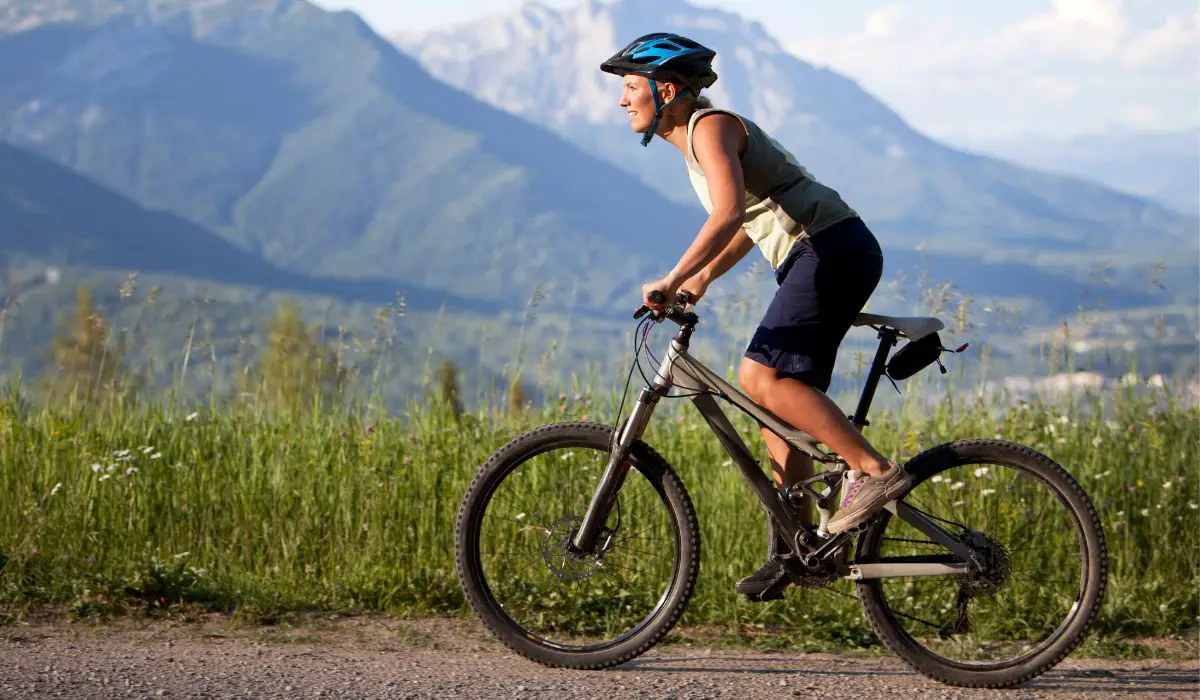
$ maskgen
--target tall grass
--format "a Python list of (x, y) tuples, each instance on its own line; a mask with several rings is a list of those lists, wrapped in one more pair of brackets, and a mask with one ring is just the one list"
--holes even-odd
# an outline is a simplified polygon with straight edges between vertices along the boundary
[[(544, 400), (534, 408), (495, 387), (464, 414), (456, 391), (436, 390), (390, 413), (381, 397), (394, 368), (397, 319), (404, 311), (403, 301), (378, 318), (365, 365), (356, 369), (368, 407), (310, 392), (291, 405), (281, 404), (260, 384), (229, 391), (214, 342), (195, 343), (192, 336), (209, 334), (207, 324), (192, 323), (183, 357), (196, 347), (210, 366), (209, 398), (198, 404), (182, 381), (188, 363), (177, 363), (180, 380), (169, 392), (154, 397), (112, 393), (74, 403), (69, 393), (48, 401), (26, 397), (20, 379), (12, 379), (0, 403), (0, 613), (10, 616), (29, 606), (60, 605), (79, 615), (107, 614), (131, 606), (197, 605), (263, 619), (291, 611), (386, 611), (399, 614), (461, 614), (467, 610), (454, 572), (453, 527), (458, 503), (475, 471), (499, 446), (526, 428), (557, 420), (613, 421), (621, 397), (614, 388), (594, 389), (597, 378), (575, 379), (567, 394), (541, 387)], [(1097, 628), (1107, 639), (1196, 633), (1200, 616), (1200, 408), (1180, 402), (1170, 387), (1069, 394), (1056, 402), (1024, 401), (980, 387), (978, 393), (949, 393), (940, 382), (914, 379), (899, 400), (885, 384), (868, 435), (884, 453), (901, 460), (952, 439), (999, 436), (1046, 452), (1079, 479), (1101, 513), (1111, 557), (1110, 586)], [(734, 592), (733, 582), (758, 568), (765, 554), (765, 520), (756, 500), (702, 421), (683, 405), (661, 407), (645, 438), (679, 471), (695, 502), (702, 530), (702, 574), (683, 625), (786, 626), (815, 641), (872, 642), (848, 584), (791, 593), (785, 602), (750, 604)], [(522, 364), (521, 350), (508, 366), (512, 378), (544, 373)], [(535, 320), (536, 299), (523, 316), (517, 346), (526, 346), (525, 328)], [(753, 441), (756, 426), (732, 410), (734, 424)], [(716, 317), (734, 324), (739, 314), (717, 307)], [(422, 387), (434, 386), (430, 351)], [(1058, 355), (1055, 369), (1071, 369), (1069, 357)], [(548, 353), (565, 353), (566, 327), (561, 342)], [(239, 366), (233, 376), (252, 376)]]
[[(215, 410), (114, 403), (105, 410), (31, 404), (14, 390), (0, 404), (0, 602), (10, 613), (26, 605), (55, 604), (85, 615), (131, 605), (187, 603), (264, 615), (296, 610), (453, 614), (466, 610), (453, 568), (454, 513), (472, 473), (497, 447), (527, 426), (571, 418), (612, 419), (614, 396), (565, 396), (531, 413), (513, 416), (486, 410), (461, 416), (444, 402), (413, 403), (404, 415), (389, 417), (360, 412), (264, 411), (243, 403)], [(1179, 405), (1166, 390), (1140, 396), (1131, 391), (1052, 404), (946, 398), (926, 409), (919, 404), (875, 415), (869, 436), (885, 453), (904, 458), (949, 439), (999, 436), (1032, 445), (1059, 461), (1080, 480), (1101, 512), (1111, 556), (1110, 586), (1098, 629), (1110, 638), (1195, 632), (1198, 612), (1200, 410)], [(870, 640), (855, 602), (832, 591), (801, 591), (770, 605), (745, 603), (732, 584), (763, 562), (766, 524), (753, 496), (701, 420), (690, 412), (661, 409), (646, 438), (677, 468), (695, 501), (702, 529), (702, 575), (684, 624), (788, 625), (827, 623), (806, 633), (815, 639)], [(751, 423), (736, 416), (738, 428), (751, 433)]]

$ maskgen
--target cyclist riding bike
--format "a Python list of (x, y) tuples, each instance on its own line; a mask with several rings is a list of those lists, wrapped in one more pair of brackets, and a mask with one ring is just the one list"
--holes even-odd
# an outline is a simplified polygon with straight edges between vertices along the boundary
[[(739, 381), (748, 396), (787, 422), (817, 438), (845, 459), (855, 480), (847, 487), (838, 511), (826, 528), (836, 534), (861, 523), (908, 490), (912, 477), (878, 452), (824, 392), (829, 388), (838, 346), (881, 279), (883, 258), (879, 244), (864, 222), (836, 191), (818, 182), (790, 153), (752, 121), (728, 110), (716, 109), (700, 93), (718, 79), (711, 65), (716, 52), (675, 33), (652, 33), (636, 39), (601, 65), (601, 70), (623, 77), (622, 105), (646, 147), (656, 135), (682, 151), (693, 188), (710, 216), (691, 244), (667, 276), (643, 286), (644, 303), (658, 314), (681, 292), (688, 292), (692, 304), (702, 299), (709, 285), (757, 246), (773, 268), (779, 286), (747, 348), (739, 370)], [(768, 546), (768, 562), (736, 585), (738, 590), (756, 601), (781, 598), (788, 578), (778, 555), (789, 550), (777, 537)], [(762, 431), (778, 487), (785, 488), (813, 475), (812, 459), (764, 427)], [(665, 301), (651, 301), (656, 290)], [(808, 506), (803, 517), (813, 518)]]

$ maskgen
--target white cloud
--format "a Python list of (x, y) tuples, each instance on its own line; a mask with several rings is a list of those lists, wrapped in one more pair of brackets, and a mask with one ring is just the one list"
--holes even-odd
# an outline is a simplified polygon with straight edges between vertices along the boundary
[(885, 5), (869, 15), (859, 30), (831, 37), (815, 28), (793, 37), (787, 48), (800, 57), (849, 74), (919, 127), (936, 135), (994, 136), (1024, 132), (1065, 135), (1125, 125), (1140, 128), (1173, 129), (1194, 126), (1200, 119), (1197, 108), (1200, 90), (1200, 15), (1159, 16), (1148, 23), (1125, 14), (1120, 0), (1055, 0), (1044, 11), (988, 29), (973, 29), (944, 15), (918, 16), (895, 5)]
[(896, 5), (891, 5), (871, 13), (866, 20), (866, 31), (869, 36), (886, 36), (893, 33), (900, 25), (905, 15), (904, 9)]

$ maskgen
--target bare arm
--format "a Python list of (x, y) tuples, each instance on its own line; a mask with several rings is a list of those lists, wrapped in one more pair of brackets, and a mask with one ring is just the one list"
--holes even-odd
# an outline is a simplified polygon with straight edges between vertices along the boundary
[(727, 249), (740, 231), (744, 221), (745, 189), (739, 151), (746, 134), (735, 118), (725, 115), (714, 115), (700, 120), (695, 126), (692, 142), (696, 157), (705, 174), (712, 206), (709, 217), (692, 243), (666, 279), (673, 290), (697, 274)]
[(703, 296), (711, 282), (720, 277), (744, 258), (755, 245), (752, 239), (742, 231), (738, 231), (733, 237), (725, 248), (709, 263), (701, 270), (681, 285), (680, 289), (688, 291), (692, 295), (693, 302), (697, 301)]

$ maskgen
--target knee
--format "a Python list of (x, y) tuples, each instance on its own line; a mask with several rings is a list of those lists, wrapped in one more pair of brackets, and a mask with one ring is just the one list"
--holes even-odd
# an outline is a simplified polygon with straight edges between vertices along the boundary
[(739, 382), (746, 393), (750, 398), (761, 405), (769, 394), (769, 389), (775, 378), (775, 370), (760, 364), (745, 357), (742, 362), (739, 372)]

